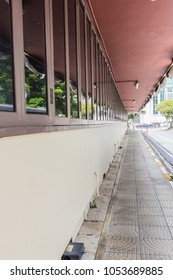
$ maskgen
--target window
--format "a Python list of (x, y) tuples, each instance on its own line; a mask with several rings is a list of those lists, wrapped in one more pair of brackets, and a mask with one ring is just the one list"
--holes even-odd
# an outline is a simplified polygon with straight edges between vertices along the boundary
[(53, 6), (53, 25), (54, 47), (54, 79), (55, 85), (54, 83), (55, 101), (55, 112), (57, 116), (62, 117), (66, 117), (67, 115), (67, 104), (66, 83), (66, 77), (65, 56), (65, 29), (64, 8), (64, 0), (53, 0), (52, 4)]
[(92, 67), (93, 73), (93, 104), (94, 102), (93, 107), (93, 117), (95, 121), (97, 118), (97, 79), (96, 81), (97, 75), (96, 58), (96, 36), (92, 30), (92, 61), (93, 69)]
[(45, 35), (44, 9), (44, 0), (34, 0), (26, 1), (28, 0), (23, 0), (23, 19), (24, 41), (24, 45), (25, 67), (25, 89), (26, 105), (26, 109), (27, 113), (47, 113), (47, 86), (46, 63)]
[(160, 91), (160, 102), (164, 100), (164, 91)]
[(153, 114), (158, 114), (157, 110), (156, 112), (156, 107), (158, 103), (158, 96), (154, 96), (153, 99)]
[(101, 83), (100, 68), (101, 68), (100, 63), (100, 47), (98, 41), (97, 43), (96, 53), (97, 63), (97, 103), (98, 101), (97, 106), (97, 120), (100, 120), (101, 113), (100, 106), (101, 108), (100, 103), (100, 95), (101, 87)]
[(87, 64), (88, 80), (88, 107), (89, 119), (93, 119), (93, 104), (92, 87), (92, 72), (91, 55), (91, 24), (87, 17)]
[(0, 9), (1, 13), (0, 20), (0, 111), (13, 111), (15, 110), (14, 101), (14, 91), (13, 70), (13, 51), (12, 53), (13, 48), (12, 44), (11, 23), (11, 1), (0, 0)]
[(76, 33), (76, 1), (74, 0), (68, 0), (68, 18), (69, 38), (69, 58), (70, 84), (70, 104), (71, 118), (78, 118), (79, 116), (78, 93), (78, 89), (77, 70), (77, 52)]
[(171, 87), (167, 87), (167, 92), (173, 92), (173, 88)]
[(85, 48), (85, 20), (84, 9), (81, 3), (80, 4), (80, 8), (79, 12), (80, 16), (80, 55), (81, 59), (80, 59), (81, 85), (81, 106), (82, 118), (85, 119), (87, 118), (87, 114), (86, 97), (86, 57), (85, 53), (86, 49)]
[(101, 49), (100, 52), (100, 59), (99, 57), (100, 63), (100, 95), (99, 93), (100, 97), (99, 95), (100, 99), (100, 120), (103, 120), (103, 57)]

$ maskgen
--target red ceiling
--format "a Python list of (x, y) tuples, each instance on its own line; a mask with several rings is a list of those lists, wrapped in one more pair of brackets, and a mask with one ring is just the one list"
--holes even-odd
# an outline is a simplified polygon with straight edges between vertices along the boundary
[(91, 8), (108, 54), (116, 80), (139, 80), (139, 88), (136, 90), (133, 83), (118, 83), (119, 92), (122, 100), (136, 100), (135, 104), (131, 101), (123, 101), (124, 105), (127, 111), (132, 111), (132, 107), (134, 104), (134, 111), (139, 111), (142, 107), (146, 99), (171, 63), (172, 63), (173, 53), (173, 0), (157, 0), (153, 1), (149, 0), (88, 0), (89, 4)]

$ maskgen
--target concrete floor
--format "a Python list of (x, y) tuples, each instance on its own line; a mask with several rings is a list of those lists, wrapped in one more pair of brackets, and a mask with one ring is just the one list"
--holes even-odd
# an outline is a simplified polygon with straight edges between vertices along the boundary
[(85, 252), (82, 259), (101, 259), (106, 260), (110, 259), (125, 260), (165, 260), (169, 259), (173, 260), (173, 188), (169, 181), (165, 178), (163, 173), (142, 138), (139, 132), (129, 130), (125, 136), (115, 156), (108, 172), (100, 188), (100, 194), (96, 199), (97, 208), (91, 208), (88, 213), (87, 218), (84, 222), (75, 241), (78, 242), (84, 242), (85, 248)]

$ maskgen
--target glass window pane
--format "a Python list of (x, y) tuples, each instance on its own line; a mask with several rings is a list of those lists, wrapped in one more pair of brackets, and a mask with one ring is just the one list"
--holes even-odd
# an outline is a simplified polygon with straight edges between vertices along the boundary
[(76, 34), (76, 0), (68, 0), (68, 19), (69, 27), (68, 25), (69, 31), (69, 50), (70, 76), (70, 99), (71, 113), (71, 117), (74, 118), (78, 118), (79, 116), (79, 112), (78, 107), (79, 109), (78, 102), (78, 89), (77, 70), (77, 53)]
[(66, 79), (65, 58), (65, 28), (64, 7), (64, 0), (53, 0), (52, 4), (53, 6), (53, 25), (54, 47), (54, 77), (55, 83), (54, 87), (55, 93), (55, 111), (57, 116), (62, 117), (66, 117), (67, 115), (67, 105), (66, 84)]
[(10, 1), (0, 0), (0, 9), (1, 13), (0, 18), (0, 111), (14, 111), (14, 95), (13, 70), (13, 65), (12, 46), (11, 25), (11, 6)]
[(80, 4), (80, 45), (81, 63), (80, 68), (81, 66), (81, 102), (82, 118), (85, 119), (86, 119), (87, 115), (86, 108), (87, 110), (86, 103), (86, 64), (85, 47), (85, 31), (84, 14), (84, 10), (82, 6)]
[(92, 72), (91, 55), (91, 24), (87, 17), (87, 59), (88, 81), (88, 107), (89, 119), (92, 119), (93, 117), (93, 104), (92, 87)]
[(100, 96), (101, 84), (100, 69), (101, 68), (100, 65), (100, 48), (98, 42), (97, 45), (97, 54), (96, 52), (97, 56), (97, 119), (100, 120)]
[(44, 0), (34, 0), (26, 1), (28, 0), (23, 0), (23, 17), (24, 39), (25, 65), (25, 89), (26, 105), (26, 109), (28, 113), (47, 113), (47, 84), (46, 65), (46, 61), (45, 36), (44, 10)]
[(93, 101), (94, 105), (93, 110), (93, 117), (95, 121), (97, 118), (97, 81), (96, 79), (97, 75), (96, 58), (96, 37), (93, 31), (92, 34), (92, 57), (93, 73)]

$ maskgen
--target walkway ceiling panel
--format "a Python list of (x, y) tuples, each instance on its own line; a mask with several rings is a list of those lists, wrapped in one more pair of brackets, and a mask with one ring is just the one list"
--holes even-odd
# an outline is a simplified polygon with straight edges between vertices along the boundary
[[(154, 0), (156, 1), (147, 0), (88, 0), (88, 2), (94, 17), (101, 36), (107, 53), (109, 57), (112, 68), (116, 81), (125, 81), (117, 84), (120, 94), (122, 100), (135, 100), (134, 107), (134, 111), (139, 111), (142, 107), (158, 82), (172, 62), (173, 54), (173, 0)], [(130, 102), (123, 102), (127, 111), (132, 111), (130, 105), (129, 107)], [(139, 88), (135, 90), (134, 83), (126, 81), (139, 81)]]

